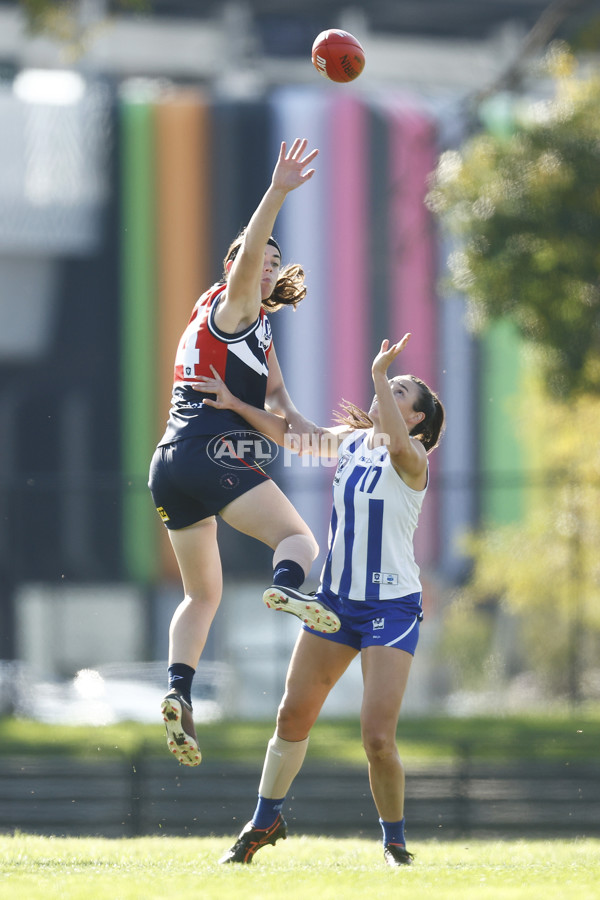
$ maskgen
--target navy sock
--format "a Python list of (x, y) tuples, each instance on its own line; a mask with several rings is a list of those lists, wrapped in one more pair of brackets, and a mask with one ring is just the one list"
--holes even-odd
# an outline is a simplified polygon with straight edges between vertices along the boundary
[(304, 571), (300, 564), (292, 560), (281, 560), (276, 566), (274, 571), (272, 584), (284, 587), (289, 587), (295, 589), (299, 589), (305, 579)]
[(405, 836), (404, 834), (405, 820), (403, 817), (400, 821), (394, 822), (389, 822), (383, 821), (380, 817), (379, 821), (383, 831), (383, 844), (395, 844), (405, 846)]
[(252, 823), (256, 828), (263, 829), (269, 828), (273, 823), (281, 811), (285, 798), (277, 799), (265, 798), (259, 795), (257, 805), (254, 813), (252, 817)]
[(187, 702), (191, 704), (191, 695), (192, 681), (196, 670), (186, 664), (178, 663), (174, 663), (168, 667), (168, 686), (169, 690), (176, 689), (183, 697)]

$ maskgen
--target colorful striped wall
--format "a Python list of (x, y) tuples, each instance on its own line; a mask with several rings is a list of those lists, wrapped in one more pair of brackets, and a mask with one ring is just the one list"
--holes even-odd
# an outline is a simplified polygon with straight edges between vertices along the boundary
[[(501, 338), (491, 335), (479, 355), (464, 325), (464, 304), (460, 298), (439, 298), (439, 279), (444, 250), (424, 202), (428, 179), (440, 150), (440, 123), (436, 112), (413, 98), (386, 94), (371, 96), (340, 89), (287, 87), (257, 101), (223, 100), (188, 89), (171, 88), (150, 98), (121, 98), (122, 196), (123, 461), (131, 490), (125, 510), (127, 566), (133, 576), (150, 580), (178, 577), (145, 486), (148, 462), (168, 414), (172, 364), (178, 336), (198, 295), (221, 274), (221, 260), (230, 241), (247, 221), (267, 185), (281, 140), (304, 136), (320, 150), (314, 179), (288, 197), (275, 229), (286, 261), (303, 263), (310, 292), (298, 311), (282, 310), (273, 317), (276, 347), (288, 388), (298, 408), (319, 423), (330, 424), (332, 412), (342, 397), (368, 407), (372, 393), (370, 363), (383, 338), (398, 339), (408, 330), (413, 336), (397, 370), (419, 375), (440, 393), (449, 413), (446, 439), (431, 459), (431, 490), (415, 543), (422, 570), (454, 576), (461, 568), (460, 535), (475, 523), (481, 508), (491, 519), (504, 520), (515, 511), (498, 493), (480, 498), (476, 469), (519, 465), (514, 443), (497, 411), (505, 409), (507, 388), (513, 390), (519, 380), (513, 354), (503, 357)], [(302, 458), (279, 468), (277, 479), (311, 525), (323, 548), (327, 538), (332, 470)]]

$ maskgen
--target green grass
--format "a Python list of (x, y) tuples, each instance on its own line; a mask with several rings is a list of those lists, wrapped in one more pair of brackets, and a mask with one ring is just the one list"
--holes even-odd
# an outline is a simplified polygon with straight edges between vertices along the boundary
[(416, 856), (414, 866), (392, 869), (383, 864), (381, 844), (371, 841), (300, 836), (261, 850), (251, 866), (219, 866), (217, 861), (229, 843), (217, 838), (63, 839), (17, 835), (0, 837), (0, 893), (12, 900), (169, 900), (174, 897), (208, 900), (276, 900), (307, 900), (317, 895), (320, 900), (356, 900), (384, 898), (425, 898), (429, 900), (541, 900), (591, 900), (600, 896), (600, 841), (588, 839), (573, 841), (488, 841), (422, 842), (411, 846)]
[[(516, 716), (454, 718), (449, 717), (401, 718), (398, 730), (398, 740), (403, 758), (409, 763), (431, 764), (454, 759), (461, 748), (468, 747), (476, 759), (533, 759), (570, 762), (579, 759), (596, 759), (600, 740), (600, 713), (588, 713), (568, 715)], [(145, 754), (162, 756), (164, 752), (163, 724), (143, 725), (131, 723), (103, 727), (47, 725), (20, 719), (0, 718), (0, 755), (66, 755), (105, 758), (118, 755), (133, 756), (143, 743)], [(204, 758), (257, 764), (262, 762), (266, 743), (273, 732), (274, 720), (260, 722), (228, 720), (197, 727)], [(311, 759), (335, 759), (350, 764), (365, 765), (358, 720), (333, 720), (321, 719), (312, 730), (310, 750)]]

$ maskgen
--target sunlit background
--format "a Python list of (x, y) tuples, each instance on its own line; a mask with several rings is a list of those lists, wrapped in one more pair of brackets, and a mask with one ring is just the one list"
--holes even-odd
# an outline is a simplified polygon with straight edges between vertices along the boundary
[[(479, 617), (466, 612), (459, 632), (454, 611), (472, 572), (465, 539), (473, 531), (521, 523), (540, 492), (555, 490), (535, 476), (539, 462), (515, 413), (530, 371), (522, 337), (508, 319), (475, 332), (467, 299), (447, 278), (460, 247), (435, 217), (435, 204), (426, 201), (438, 161), (473, 135), (508, 128), (514, 106), (546, 100), (552, 88), (536, 68), (552, 39), (570, 40), (586, 66), (596, 64), (598, 19), (591, 3), (571, 4), (571, 11), (547, 21), (545, 0), (358, 0), (201, 2), (166, 0), (29, 4), (0, 0), (0, 708), (51, 721), (112, 722), (124, 717), (153, 721), (164, 685), (168, 622), (182, 592), (178, 572), (146, 485), (149, 460), (167, 418), (175, 347), (195, 300), (221, 273), (221, 258), (267, 186), (281, 140), (302, 136), (320, 150), (313, 181), (287, 201), (275, 228), (285, 261), (304, 264), (309, 292), (299, 311), (284, 310), (272, 317), (278, 354), (290, 394), (302, 413), (325, 425), (342, 398), (367, 406), (371, 393), (370, 362), (382, 339), (414, 333), (401, 364), (440, 392), (449, 419), (444, 442), (432, 458), (431, 486), (415, 544), (423, 578), (425, 622), (405, 705), (407, 713), (513, 710), (600, 698), (600, 675), (578, 646), (575, 628), (562, 661), (567, 674), (554, 694), (519, 644), (520, 619), (489, 589)], [(225, 593), (195, 684), (197, 718), (272, 716), (298, 623), (269, 613), (260, 601), (272, 569), (269, 551), (220, 524)], [(331, 469), (304, 459), (277, 463), (275, 477), (314, 530), (323, 552), (329, 521)], [(366, 68), (356, 83), (330, 84), (311, 66), (310, 51), (315, 34), (328, 27), (343, 27), (362, 41)], [(359, 666), (334, 690), (323, 715), (353, 714), (360, 704)], [(567, 565), (578, 566), (578, 528), (565, 529)], [(322, 551), (308, 586), (317, 587)]]

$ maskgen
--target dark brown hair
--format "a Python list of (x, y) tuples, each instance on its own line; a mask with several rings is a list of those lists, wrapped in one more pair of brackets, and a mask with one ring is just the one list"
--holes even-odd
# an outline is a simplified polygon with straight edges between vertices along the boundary
[[(428, 453), (437, 447), (441, 438), (445, 424), (445, 413), (444, 408), (437, 394), (430, 389), (422, 380), (415, 376), (410, 375), (411, 380), (419, 387), (419, 394), (413, 406), (414, 411), (424, 413), (424, 419), (413, 427), (409, 434), (422, 443)], [(341, 412), (334, 411), (334, 418), (340, 424), (344, 424), (354, 429), (368, 429), (374, 424), (368, 413), (354, 404), (347, 401), (340, 402)]]
[[(289, 264), (281, 268), (273, 291), (270, 297), (262, 302), (262, 306), (266, 311), (274, 312), (286, 305), (295, 309), (299, 302), (306, 296), (307, 290), (304, 281), (305, 274), (303, 268), (297, 264)], [(227, 281), (227, 264), (234, 260), (243, 242), (245, 229), (234, 239), (228, 250), (224, 260), (224, 269), (223, 280)], [(279, 249), (278, 245), (273, 238), (268, 241)]]

